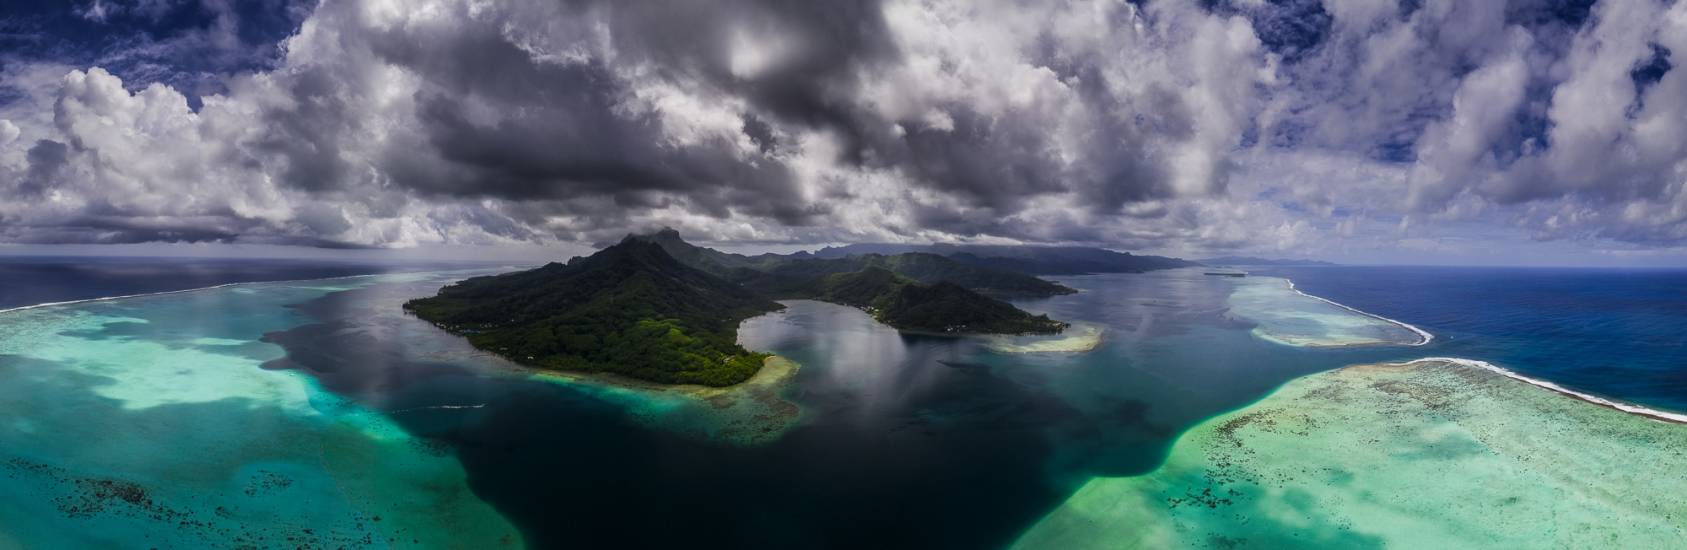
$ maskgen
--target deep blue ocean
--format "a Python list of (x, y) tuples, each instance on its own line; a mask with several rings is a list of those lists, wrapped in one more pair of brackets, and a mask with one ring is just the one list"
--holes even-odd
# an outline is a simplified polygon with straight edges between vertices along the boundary
[(1687, 411), (1687, 270), (1629, 269), (1391, 267), (1307, 267), (1257, 271), (1289, 277), (1303, 291), (1379, 315), (1412, 323), (1436, 335), (1436, 340), (1423, 351), (1427, 354), (1485, 360), (1531, 377), (1548, 380), (1576, 390), (1676, 412)]
[[(0, 377), (0, 453), (12, 489), (41, 495), (0, 497), (0, 526), (38, 526), (21, 539), (46, 548), (90, 543), (74, 533), (174, 533), (176, 545), (236, 546), (281, 532), (307, 545), (334, 546), (378, 533), (372, 509), (395, 517), (403, 507), (381, 498), (431, 498), (463, 483), (535, 547), (841, 547), (985, 548), (1006, 546), (1091, 477), (1138, 475), (1155, 469), (1183, 431), (1208, 418), (1247, 406), (1295, 377), (1352, 364), (1442, 356), (1478, 359), (1582, 391), (1659, 408), (1687, 411), (1687, 271), (1328, 267), (1256, 271), (1290, 278), (1305, 292), (1423, 328), (1436, 336), (1428, 345), (1301, 349), (1263, 340), (1227, 306), (1239, 281), (1188, 270), (1058, 278), (1080, 294), (1018, 302), (1025, 309), (1106, 329), (1101, 346), (1082, 354), (1000, 354), (976, 339), (900, 335), (851, 308), (806, 301), (746, 325), (739, 333), (747, 348), (777, 353), (802, 365), (780, 396), (801, 409), (801, 421), (764, 444), (744, 446), (671, 428), (693, 409), (589, 384), (557, 383), (518, 373), (399, 309), (404, 300), (431, 294), (463, 272), (343, 279), (321, 284), (271, 284), (8, 313), (1, 321)], [(0, 258), (0, 308), (243, 282), (457, 269), (462, 265), (374, 264), (236, 260)], [(62, 514), (52, 503), (112, 496), (97, 489), (121, 482), (152, 490), (143, 502), (174, 514), (167, 528), (136, 516)], [(342, 520), (346, 508), (365, 514), (308, 533), (265, 523), (275, 512), (302, 507)], [(373, 485), (362, 502), (305, 488), (364, 477)], [(341, 429), (373, 414), (406, 434), (403, 438)], [(86, 435), (114, 429), (133, 435), (119, 445)], [(193, 468), (173, 468), (184, 445), (195, 449)], [(463, 470), (462, 479), (437, 474), (439, 458)]]

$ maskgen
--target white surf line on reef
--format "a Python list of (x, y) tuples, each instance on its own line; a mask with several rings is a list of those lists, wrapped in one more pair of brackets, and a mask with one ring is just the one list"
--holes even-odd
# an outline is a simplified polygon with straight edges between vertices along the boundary
[(1516, 380), (1570, 397), (1635, 415), (1671, 423), (1687, 424), (1687, 414), (1661, 411), (1638, 405), (1616, 401), (1570, 389), (1549, 381), (1529, 377), (1485, 361), (1450, 357), (1427, 357), (1408, 361), (1389, 364), (1402, 366), (1423, 362), (1444, 362), (1491, 371)]
[(204, 287), (147, 293), (101, 297), (55, 302), (49, 302), (3, 309), (0, 309), (0, 314), (35, 309), (59, 306), (147, 297), (187, 293), (224, 288), (245, 284), (250, 284), (250, 281), (240, 283), (228, 283)]
[(1432, 334), (1411, 324), (1361, 310), (1327, 299), (1306, 293), (1296, 288), (1294, 281), (1284, 278), (1290, 290), (1302, 296), (1310, 298), (1362, 315), (1377, 319), (1397, 325), (1412, 331), (1422, 339), (1418, 342), (1405, 345), (1412, 346), (1421, 346), (1427, 344), (1434, 338)]
[(409, 272), (377, 273), (314, 278), (234, 282), (202, 287), (145, 293), (100, 297), (54, 302), (50, 302), (0, 309), (0, 314), (41, 308), (97, 302), (111, 301), (188, 293), (249, 285), (272, 284), (287, 284), (373, 277), (387, 275), (398, 275), (412, 273), (450, 273), (454, 271), (476, 271), (480, 269)]

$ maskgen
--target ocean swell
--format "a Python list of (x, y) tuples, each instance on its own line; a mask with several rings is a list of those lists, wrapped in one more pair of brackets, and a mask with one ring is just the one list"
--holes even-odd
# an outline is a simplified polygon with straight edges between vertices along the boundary
[[(59, 306), (147, 297), (186, 293), (217, 289), (252, 283), (242, 282), (238, 283), (228, 283), (204, 287), (147, 293), (90, 298), (55, 302), (47, 302), (10, 308), (0, 309), (0, 314), (20, 311)], [(281, 282), (279, 281), (264, 281), (268, 282)]]
[(1612, 400), (1570, 389), (1549, 381), (1529, 377), (1485, 361), (1450, 357), (1427, 357), (1393, 364), (1401, 366), (1425, 362), (1442, 362), (1486, 370), (1538, 387), (1587, 402), (1655, 420), (1673, 423), (1687, 424), (1687, 414), (1661, 411), (1637, 405)]

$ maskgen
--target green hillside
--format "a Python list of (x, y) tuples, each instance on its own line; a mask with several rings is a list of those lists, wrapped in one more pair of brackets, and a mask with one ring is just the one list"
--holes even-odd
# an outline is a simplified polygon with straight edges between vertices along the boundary
[(1034, 316), (1007, 303), (984, 296), (952, 283), (944, 282), (927, 285), (877, 266), (871, 266), (857, 272), (831, 275), (825, 278), (815, 295), (815, 299), (863, 308), (881, 322), (904, 331), (947, 334), (1001, 334), (1058, 333), (1068, 326), (1043, 315)]
[(882, 267), (902, 276), (927, 284), (949, 282), (986, 295), (998, 297), (1042, 297), (1074, 293), (1073, 289), (1023, 273), (966, 262), (931, 253), (866, 254), (840, 258), (817, 258), (806, 254), (788, 255), (765, 254), (752, 256), (727, 253), (687, 243), (673, 228), (630, 237), (657, 244), (682, 263), (717, 276), (761, 291), (771, 296), (786, 297), (807, 292), (826, 275), (859, 271), (870, 266)]
[(437, 296), (409, 301), (404, 308), (450, 331), (467, 337), (473, 345), (527, 365), (561, 370), (604, 371), (657, 382), (728, 386), (751, 377), (767, 356), (748, 352), (736, 344), (736, 328), (742, 320), (783, 306), (741, 287), (682, 264), (653, 244), (629, 239), (589, 257), (522, 272), (469, 279), (442, 289)]

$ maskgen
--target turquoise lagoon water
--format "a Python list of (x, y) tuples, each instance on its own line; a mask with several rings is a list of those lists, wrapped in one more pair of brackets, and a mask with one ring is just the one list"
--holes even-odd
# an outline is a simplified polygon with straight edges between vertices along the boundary
[[(799, 366), (738, 393), (662, 390), (534, 373), (486, 356), (397, 308), (405, 299), (427, 294), (465, 273), (386, 275), (304, 283), (256, 283), (188, 293), (0, 312), (0, 450), (7, 498), (0, 502), (0, 546), (194, 546), (455, 547), (701, 546), (706, 547), (887, 546), (976, 548), (1008, 545), (1092, 482), (1155, 473), (1185, 430), (1265, 397), (1288, 380), (1337, 367), (1443, 354), (1443, 339), (1418, 347), (1412, 331), (1271, 285), (1279, 294), (1237, 293), (1254, 283), (1178, 271), (1061, 278), (1081, 294), (1021, 302), (1022, 307), (1095, 328), (1100, 342), (1040, 348), (1093, 350), (1021, 353), (1038, 343), (900, 335), (853, 309), (814, 302), (789, 302), (787, 310), (747, 321), (740, 332), (746, 347), (777, 353)], [(1277, 317), (1250, 312), (1247, 303), (1270, 302)]]
[(1687, 467), (1687, 426), (1648, 419), (1551, 392), (1461, 360), (1426, 360), (1408, 363), (1347, 367), (1296, 379), (1258, 404), (1201, 423), (1182, 437), (1166, 463), (1146, 475), (1094, 478), (1019, 540), (1018, 547), (1066, 549), (1196, 547), (1339, 548), (1675, 548), (1687, 537), (1687, 497), (1679, 471)]
[(359, 406), (325, 389), (309, 375), (261, 367), (283, 356), (281, 348), (258, 341), (264, 333), (298, 326), (308, 320), (287, 306), (351, 288), (367, 281), (321, 281), (308, 283), (260, 284), (195, 292), (10, 311), (0, 317), (0, 406), (7, 420), (0, 423), (0, 494), (0, 547), (196, 547), (205, 545), (302, 546), (385, 545), (414, 540), (457, 540), (465, 548), (520, 544), (518, 531), (470, 491), (461, 465), (445, 450), (412, 436), (379, 411)]
[(1305, 294), (1295, 289), (1291, 281), (1285, 278), (1256, 276), (1235, 280), (1236, 286), (1227, 300), (1231, 313), (1257, 323), (1253, 331), (1260, 338), (1290, 346), (1321, 347), (1392, 345), (1423, 345), (1432, 340), (1432, 335), (1416, 327)]

